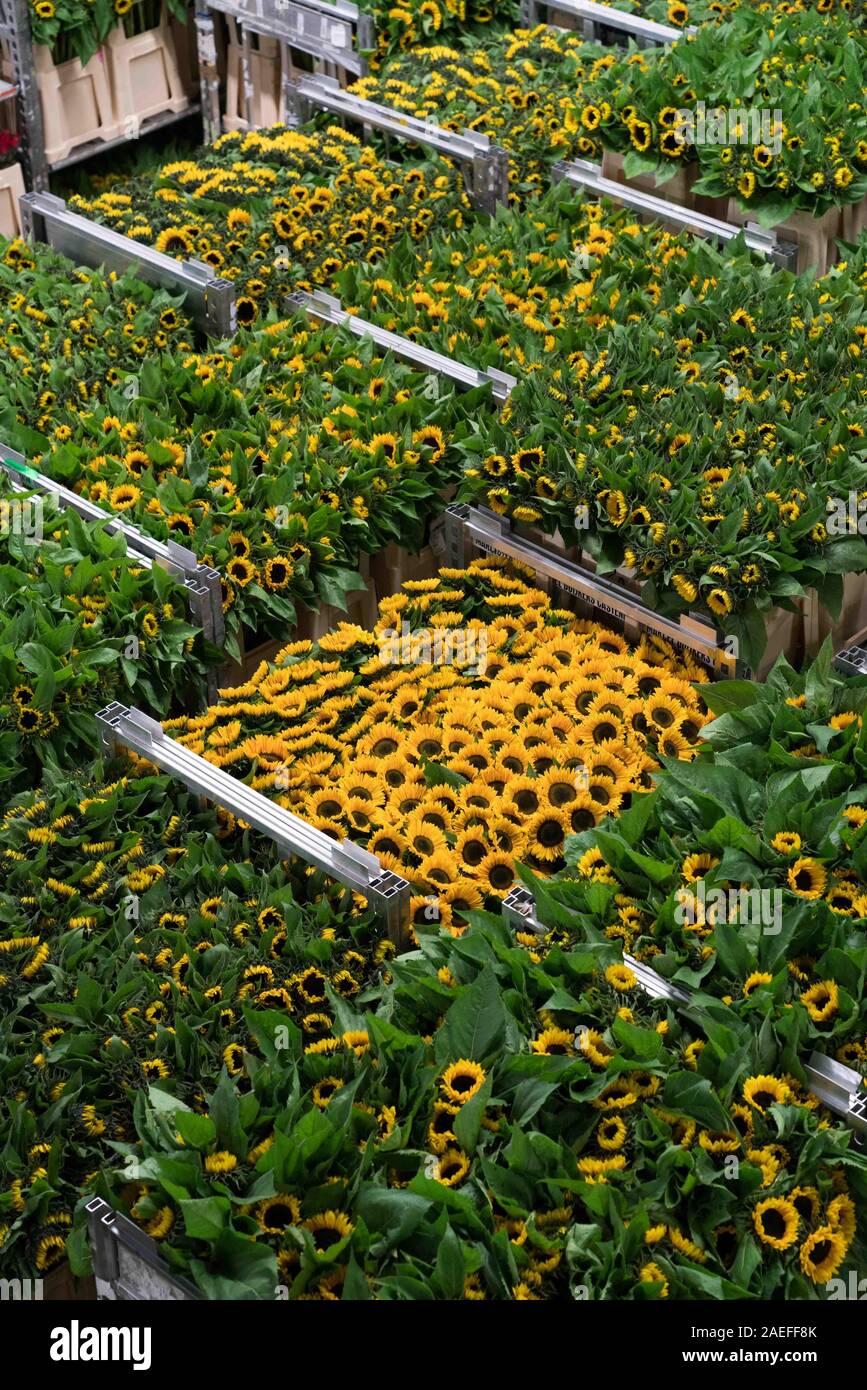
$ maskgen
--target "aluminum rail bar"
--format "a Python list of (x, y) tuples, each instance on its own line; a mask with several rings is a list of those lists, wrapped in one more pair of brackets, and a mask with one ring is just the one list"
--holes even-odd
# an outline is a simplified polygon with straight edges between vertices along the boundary
[(597, 28), (603, 27), (621, 32), (634, 39), (641, 45), (665, 45), (675, 42), (686, 34), (694, 34), (698, 32), (695, 26), (680, 28), (664, 25), (630, 12), (618, 10), (591, 0), (522, 0), (522, 20), (526, 26), (532, 28), (543, 21), (540, 12), (545, 9), (570, 15), (579, 20), (586, 37), (592, 38)]
[(399, 937), (410, 894), (409, 882), (383, 869), (378, 858), (349, 840), (337, 841), (166, 735), (160, 724), (139, 710), (113, 702), (97, 714), (104, 746), (109, 753), (119, 745), (128, 747), (178, 779), (193, 792), (221, 806), (274, 841), (283, 855), (296, 855), (362, 895), (387, 922), (390, 934)]
[(458, 133), (408, 115), (387, 106), (357, 96), (341, 88), (336, 79), (320, 75), (300, 78), (291, 86), (292, 112), (297, 123), (304, 123), (317, 108), (360, 123), (367, 132), (377, 131), (426, 146), (440, 154), (463, 164), (468, 193), (478, 210), (493, 213), (498, 205), (508, 203), (508, 151), (491, 143), (488, 137), (469, 130)]
[(813, 1052), (805, 1065), (809, 1088), (825, 1106), (855, 1130), (862, 1142), (867, 1135), (867, 1092), (863, 1088), (861, 1073), (819, 1052)]
[(796, 258), (797, 249), (791, 243), (781, 243), (773, 232), (767, 231), (752, 222), (743, 227), (714, 218), (638, 189), (603, 177), (600, 166), (594, 162), (580, 159), (569, 162), (561, 161), (553, 166), (552, 175), (555, 181), (565, 181), (618, 203), (644, 216), (681, 230), (689, 231), (703, 238), (725, 243), (742, 234), (747, 248), (783, 268), (790, 267)]
[(86, 521), (105, 524), (105, 529), (123, 536), (128, 554), (147, 568), (155, 564), (185, 582), (191, 614), (201, 628), (207, 640), (219, 647), (223, 646), (225, 638), (220, 575), (217, 570), (199, 563), (194, 552), (172, 540), (162, 542), (146, 534), (27, 464), (24, 456), (0, 442), (0, 467), (6, 472), (13, 487), (19, 491), (33, 491), (52, 496), (60, 506), (72, 509)]
[(467, 550), (471, 545), (488, 554), (502, 555), (532, 569), (536, 574), (553, 582), (570, 593), (578, 596), (600, 612), (661, 636), (678, 647), (689, 651), (704, 664), (718, 673), (735, 674), (735, 659), (724, 647), (719, 633), (699, 617), (669, 618), (658, 614), (625, 588), (606, 577), (592, 574), (561, 554), (515, 534), (507, 521), (482, 508), (456, 503), (445, 512), (447, 549), (450, 564), (460, 567), (466, 563)]
[(186, 296), (186, 307), (203, 331), (215, 337), (231, 336), (236, 330), (235, 288), (232, 282), (217, 277), (209, 266), (194, 260), (179, 261), (70, 211), (63, 200), (50, 194), (37, 192), (22, 195), (20, 202), (24, 231), (28, 239), (45, 241), (76, 264), (122, 273), (131, 269), (146, 282)]
[(453, 382), (461, 389), (469, 390), (491, 383), (495, 402), (504, 405), (517, 384), (517, 378), (496, 369), (480, 370), (457, 361), (345, 311), (339, 299), (320, 291), (307, 292), (299, 291), (289, 296), (288, 302), (291, 307), (305, 310), (311, 317), (334, 326), (344, 326), (358, 338), (370, 337), (377, 346), (424, 371), (439, 375)]
[(201, 1295), (185, 1277), (174, 1272), (162, 1258), (157, 1243), (128, 1218), (115, 1210), (100, 1197), (93, 1197), (84, 1204), (87, 1217), (88, 1239), (98, 1299), (124, 1301), (172, 1301), (201, 1300)]

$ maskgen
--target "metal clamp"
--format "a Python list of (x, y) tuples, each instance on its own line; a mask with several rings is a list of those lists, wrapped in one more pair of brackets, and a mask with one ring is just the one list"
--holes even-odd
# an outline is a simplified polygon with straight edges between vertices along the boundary
[(146, 282), (186, 296), (186, 307), (202, 331), (213, 337), (232, 336), (236, 329), (235, 288), (232, 282), (216, 276), (210, 267), (196, 260), (179, 261), (68, 210), (64, 200), (47, 193), (28, 193), (20, 197), (22, 224), (26, 238), (46, 242), (74, 263), (121, 273), (131, 269)]
[(741, 234), (748, 249), (764, 257), (780, 268), (795, 268), (797, 261), (797, 246), (792, 243), (779, 241), (775, 233), (761, 228), (758, 224), (750, 223), (743, 227), (711, 217), (635, 188), (603, 177), (599, 164), (581, 159), (569, 162), (561, 161), (553, 165), (552, 176), (555, 181), (564, 181), (617, 203), (634, 211), (645, 219), (661, 222), (678, 230), (688, 231), (706, 239), (726, 243)]
[(847, 676), (867, 676), (867, 647), (862, 643), (865, 633), (859, 633), (835, 654), (833, 664), (836, 670)]
[(503, 901), (502, 908), (503, 915), (510, 924), (520, 930), (532, 932), (540, 936), (546, 935), (548, 928), (538, 919), (534, 894), (527, 887), (517, 886), (510, 891)]
[(322, 832), (165, 734), (160, 724), (139, 710), (113, 702), (97, 714), (103, 747), (110, 757), (119, 746), (126, 746), (178, 779), (192, 791), (228, 811), (274, 841), (283, 856), (297, 856), (363, 896), (384, 921), (393, 940), (401, 941), (405, 929), (411, 890), (408, 881), (383, 869), (377, 857), (347, 839), (339, 844)]
[(628, 634), (631, 628), (636, 636), (646, 631), (662, 637), (678, 648), (687, 651), (718, 676), (733, 676), (737, 669), (736, 659), (724, 648), (720, 634), (700, 616), (686, 615), (678, 619), (661, 616), (621, 585), (605, 577), (592, 574), (563, 555), (515, 533), (508, 519), (499, 517), (486, 509), (465, 504), (454, 504), (445, 511), (448, 564), (462, 569), (468, 562), (474, 549), (490, 555), (502, 555), (532, 569), (537, 576), (549, 580), (572, 596), (577, 596), (592, 611), (619, 622)]
[(690, 1006), (692, 999), (691, 991), (666, 979), (644, 963), (625, 953), (622, 961), (636, 975), (639, 986), (650, 998), (663, 1000), (674, 1004), (679, 1007)]
[(294, 124), (305, 123), (317, 109), (326, 110), (340, 117), (360, 123), (368, 136), (374, 131), (426, 146), (462, 165), (467, 193), (477, 210), (493, 214), (499, 204), (508, 205), (508, 151), (492, 144), (487, 136), (468, 130), (457, 133), (344, 91), (335, 79), (324, 76), (302, 77), (293, 85), (289, 100)]
[(98, 1299), (132, 1301), (174, 1301), (201, 1300), (201, 1295), (187, 1279), (172, 1272), (160, 1254), (158, 1244), (124, 1215), (116, 1211), (100, 1197), (94, 1197), (85, 1203), (89, 1246)]
[(591, 0), (522, 0), (522, 23), (530, 29), (542, 22), (541, 11), (545, 8), (577, 19), (580, 30), (588, 41), (598, 39), (603, 31), (610, 31), (627, 39), (633, 39), (640, 48), (674, 43), (685, 35), (698, 33), (697, 26), (689, 26), (682, 29), (660, 24), (633, 13), (618, 10)]
[(220, 648), (225, 640), (220, 573), (209, 566), (200, 564), (192, 551), (172, 540), (165, 542), (156, 540), (28, 465), (24, 456), (0, 442), (0, 464), (15, 491), (36, 492), (51, 496), (58, 506), (71, 509), (87, 521), (104, 524), (106, 530), (123, 536), (128, 554), (144, 567), (160, 566), (184, 584), (191, 620), (201, 628), (207, 641)]
[(287, 304), (292, 308), (304, 310), (313, 318), (336, 327), (342, 326), (359, 338), (369, 337), (383, 351), (392, 353), (420, 370), (442, 376), (463, 390), (475, 389), (491, 383), (493, 398), (500, 406), (504, 405), (517, 384), (517, 378), (496, 369), (479, 370), (456, 361), (448, 356), (429, 350), (411, 339), (400, 336), (375, 324), (348, 313), (342, 307), (340, 299), (320, 291), (307, 292), (297, 291), (288, 296)]

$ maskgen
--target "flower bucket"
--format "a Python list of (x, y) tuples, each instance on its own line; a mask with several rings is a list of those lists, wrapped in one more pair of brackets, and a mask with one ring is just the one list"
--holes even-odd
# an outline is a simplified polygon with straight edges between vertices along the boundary
[(56, 65), (47, 45), (35, 45), (34, 50), (36, 74), (42, 108), (46, 159), (50, 166), (65, 159), (80, 145), (96, 140), (109, 141), (122, 132), (122, 126), (117, 119), (113, 103), (109, 69), (102, 49), (83, 66), (77, 57)]
[(165, 112), (180, 113), (188, 108), (190, 102), (181, 79), (173, 35), (164, 13), (157, 27), (129, 37), (120, 24), (108, 36), (107, 44), (116, 116), (125, 132), (133, 124)]
[(845, 241), (851, 243), (857, 241), (862, 232), (867, 228), (867, 195), (859, 203), (847, 205), (841, 209), (841, 238)]
[(18, 199), (25, 190), (21, 166), (16, 162), (4, 168), (0, 168), (0, 235), (10, 239), (21, 236), (22, 232)]
[(843, 596), (839, 618), (834, 619), (819, 601), (815, 591), (809, 591), (805, 604), (805, 648), (808, 656), (815, 656), (827, 637), (831, 636), (834, 649), (849, 645), (851, 637), (867, 627), (867, 573), (846, 574), (843, 578)]
[[(252, 89), (250, 112), (252, 128), (264, 128), (280, 122), (283, 118), (281, 111), (281, 58), (278, 40), (263, 35), (251, 34), (251, 45), (249, 58)], [(243, 51), (236, 23), (231, 17), (226, 17), (229, 33), (226, 62), (226, 108), (223, 124), (226, 131), (246, 130), (248, 126), (245, 109), (243, 77)]]
[[(405, 582), (433, 578), (443, 563), (441, 555), (437, 554), (431, 545), (426, 545), (417, 556), (391, 542), (386, 548), (370, 559), (370, 569), (376, 592), (380, 598), (397, 593)], [(374, 600), (372, 607), (377, 608)]]
[[(806, 212), (796, 213), (772, 229), (780, 241), (796, 242), (798, 249), (797, 270), (799, 274), (813, 268), (819, 277), (835, 264), (838, 258), (836, 240), (841, 234), (841, 209), (832, 206), (821, 218), (815, 218)], [(744, 210), (733, 197), (728, 203), (727, 220), (739, 226), (745, 226), (748, 222), (756, 220), (753, 212)]]
[(657, 184), (654, 173), (650, 172), (632, 177), (627, 177), (624, 171), (624, 155), (606, 148), (603, 153), (601, 168), (605, 178), (712, 217), (722, 219), (725, 215), (725, 200), (696, 194), (692, 191), (693, 185), (700, 176), (699, 166), (695, 163), (681, 165), (673, 177), (661, 185)]

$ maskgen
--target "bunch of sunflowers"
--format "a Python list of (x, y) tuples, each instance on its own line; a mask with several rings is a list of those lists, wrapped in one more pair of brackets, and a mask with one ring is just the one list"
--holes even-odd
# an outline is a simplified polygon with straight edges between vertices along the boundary
[(395, 4), (381, 0), (361, 0), (360, 9), (375, 19), (377, 48), (373, 60), (375, 65), (389, 64), (390, 55), (414, 49), (436, 38), (474, 39), (484, 34), (488, 26), (495, 22), (510, 27), (520, 16), (519, 0), (401, 0)]
[(16, 493), (3, 486), (0, 497), (0, 766), (8, 787), (30, 786), (44, 764), (74, 765), (91, 756), (99, 744), (94, 713), (113, 699), (142, 704), (161, 713), (198, 704), (207, 669), (219, 659), (216, 649), (207, 646), (199, 629), (189, 623), (184, 589), (160, 567), (142, 569), (129, 561), (123, 541), (96, 527), (85, 527), (71, 511), (59, 511), (49, 497)]
[(409, 581), (402, 592), (381, 602), (379, 621), (371, 633), (344, 623), (317, 643), (295, 642), (200, 716), (177, 718), (165, 724), (183, 745), (265, 793), (338, 841), (350, 835), (378, 856), (383, 866), (411, 880), (417, 891), (412, 913), (459, 929), (468, 910), (500, 902), (515, 884), (519, 861), (549, 873), (562, 864), (566, 837), (625, 807), (648, 786), (658, 756), (692, 758), (706, 715), (692, 682), (704, 680), (702, 669), (648, 637), (634, 649), (618, 634), (553, 608), (545, 595), (496, 561), (477, 561), (466, 570), (444, 569), (432, 580)]
[(97, 4), (90, 0), (30, 0), (29, 15), (33, 43), (50, 47), (54, 62), (58, 65), (76, 57), (86, 65), (117, 26), (123, 24), (128, 33), (137, 33), (156, 26), (163, 8), (185, 24), (188, 16), (187, 0), (110, 0)]
[(172, 161), (157, 171), (91, 197), (73, 195), (69, 205), (80, 213), (178, 259), (196, 258), (236, 284), (238, 324), (247, 328), (265, 316), (269, 303), (279, 306), (291, 291), (330, 285), (337, 271), (350, 259), (374, 265), (403, 236), (417, 243), (436, 232), (462, 226), (469, 204), (459, 173), (439, 157), (403, 167), (385, 162), (350, 133), (335, 124), (320, 132), (279, 128), (223, 135), (196, 159)]
[[(134, 1138), (133, 1113), (152, 1083), (171, 1088), (180, 1103), (202, 1107), (221, 1073), (238, 1076), (271, 1009), (293, 1014), (308, 1044), (331, 1032), (334, 1008), (330, 991), (349, 1001), (365, 985), (382, 978), (393, 947), (371, 934), (369, 917), (348, 893), (281, 866), (270, 841), (249, 842), (225, 813), (204, 812), (163, 778), (133, 775), (108, 782), (99, 776), (63, 777), (11, 803), (0, 826), (0, 1046), (5, 1133), (0, 1202), (0, 1259), (3, 1269), (46, 1271), (65, 1256), (76, 1201), (94, 1189), (116, 1145)], [(171, 1223), (155, 1223), (145, 1215), (141, 1225), (152, 1234), (167, 1235)]]
[(531, 31), (519, 30), (466, 50), (442, 45), (415, 48), (404, 57), (393, 60), (381, 73), (360, 79), (351, 90), (356, 94), (451, 130), (475, 129), (509, 151), (511, 157), (510, 198), (514, 203), (543, 189), (550, 182), (550, 166), (559, 159), (600, 157), (601, 148), (580, 122), (582, 87), (615, 61), (612, 52), (599, 44), (583, 42), (577, 35), (541, 25)]
[[(582, 124), (593, 137), (627, 156), (626, 173), (654, 169), (662, 182), (684, 162), (698, 160), (697, 194), (730, 195), (768, 227), (801, 210), (819, 217), (832, 207), (859, 202), (867, 193), (867, 117), (863, 101), (864, 29), (854, 26), (847, 11), (785, 10), (769, 27), (766, 15), (750, 7), (737, 8), (722, 30), (711, 24), (670, 47), (637, 51), (605, 68), (583, 90)], [(693, 115), (688, 124), (681, 113)]]
[[(828, 1046), (837, 1059), (860, 1071), (867, 1056), (867, 1014), (864, 1003), (865, 923), (867, 916), (867, 788), (863, 712), (867, 702), (867, 681), (844, 680), (830, 671), (828, 646), (804, 678), (780, 662), (767, 683), (706, 686), (703, 697), (720, 716), (702, 729), (703, 749), (686, 773), (672, 761), (660, 775), (642, 827), (612, 826), (597, 844), (592, 831), (570, 842), (566, 851), (575, 881), (562, 884), (563, 901), (579, 911), (581, 918), (668, 977), (724, 1001), (744, 1019), (770, 1018), (792, 1047)], [(642, 874), (635, 854), (655, 863), (653, 877)], [(605, 886), (589, 894), (591, 883)]]
[(459, 443), (493, 407), (487, 387), (461, 395), (441, 382), (434, 401), (426, 393), (426, 377), (401, 362), (378, 356), (371, 343), (330, 328), (313, 330), (304, 315), (237, 336), (221, 350), (154, 359), (107, 390), (104, 404), (63, 408), (44, 392), (7, 436), (16, 447), (31, 449), (31, 462), (97, 504), (157, 538), (178, 540), (221, 573), (229, 655), (238, 656), (237, 638), (242, 626), (265, 636), (282, 635), (296, 623), (298, 606), (345, 605), (345, 594), (363, 583), (356, 570), (361, 555), (375, 553), (394, 541), (420, 550), (429, 523), (444, 506), (443, 494), (460, 479)]

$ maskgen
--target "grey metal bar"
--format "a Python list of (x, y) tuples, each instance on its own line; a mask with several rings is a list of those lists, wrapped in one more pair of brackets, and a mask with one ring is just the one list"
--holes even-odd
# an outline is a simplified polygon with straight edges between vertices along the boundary
[(219, 73), (213, 15), (206, 9), (201, 8), (196, 10), (195, 21), (200, 83), (200, 94), (203, 128), (203, 139), (206, 145), (214, 143), (222, 132)]
[(342, 1), (328, 5), (320, 0), (298, 3), (293, 0), (206, 0), (207, 10), (216, 10), (233, 18), (245, 29), (274, 38), (325, 62), (331, 62), (359, 77), (367, 74), (368, 62), (356, 45), (357, 31), (369, 37), (370, 23), (360, 24), (361, 15), (356, 6)]
[(296, 855), (364, 896), (385, 922), (392, 939), (400, 940), (405, 930), (411, 887), (405, 879), (383, 869), (377, 857), (347, 839), (339, 843), (255, 790), (193, 753), (165, 734), (160, 724), (142, 712), (114, 702), (97, 714), (104, 748), (109, 752), (121, 745), (130, 748), (183, 782), (190, 790), (227, 809), (273, 840), (284, 855)]
[(538, 575), (553, 582), (572, 595), (576, 595), (601, 614), (663, 637), (679, 648), (686, 650), (719, 675), (734, 675), (736, 668), (735, 658), (724, 649), (719, 632), (700, 617), (669, 618), (658, 614), (625, 588), (609, 579), (591, 573), (561, 554), (515, 534), (508, 521), (483, 508), (456, 503), (445, 512), (447, 547), (450, 565), (463, 567), (473, 547), (487, 554), (503, 555), (531, 568)]
[(174, 1301), (201, 1300), (201, 1295), (185, 1277), (175, 1274), (162, 1258), (157, 1243), (124, 1215), (116, 1211), (100, 1197), (93, 1197), (84, 1205), (87, 1216), (88, 1240), (98, 1299), (130, 1301)]
[(76, 264), (109, 269), (122, 273), (132, 268), (142, 280), (186, 295), (186, 307), (204, 332), (216, 337), (231, 336), (236, 330), (235, 289), (231, 281), (219, 279), (211, 268), (198, 261), (179, 261), (68, 210), (64, 200), (42, 191), (23, 195), (20, 200), (23, 228), (28, 239), (45, 241)]
[(666, 979), (644, 963), (625, 953), (622, 960), (637, 977), (640, 988), (651, 998), (664, 1000), (680, 1007), (690, 1005), (692, 1000), (692, 992)]
[(292, 308), (303, 309), (312, 317), (335, 326), (344, 326), (357, 337), (370, 337), (378, 347), (397, 356), (423, 371), (442, 376), (453, 382), (461, 389), (474, 389), (490, 383), (494, 400), (500, 405), (504, 405), (517, 384), (517, 378), (496, 369), (479, 370), (461, 363), (343, 310), (340, 299), (320, 291), (310, 293), (299, 291), (288, 296), (288, 303)]
[(629, 186), (603, 177), (598, 164), (583, 159), (569, 162), (561, 161), (553, 166), (552, 176), (555, 181), (565, 181), (631, 209), (648, 219), (659, 221), (680, 230), (690, 231), (703, 238), (725, 243), (742, 234), (748, 249), (767, 258), (779, 267), (791, 268), (797, 263), (797, 247), (787, 242), (781, 243), (775, 234), (749, 222), (745, 228), (719, 220)]
[(34, 65), (29, 0), (0, 0), (0, 32), (8, 42), (18, 97), (17, 107), (21, 140), (20, 150), (27, 186), (35, 189), (48, 189), (48, 166), (45, 153), (44, 130), (41, 102)]
[(861, 1073), (819, 1052), (813, 1052), (805, 1066), (810, 1090), (835, 1114), (841, 1118), (856, 1131), (862, 1142), (867, 1134), (867, 1092), (863, 1089)]
[(158, 565), (184, 583), (192, 620), (201, 628), (206, 639), (218, 647), (224, 646), (225, 636), (220, 575), (214, 568), (200, 564), (192, 551), (172, 540), (164, 543), (149, 536), (66, 487), (27, 465), (24, 456), (0, 442), (0, 465), (16, 490), (38, 492), (51, 495), (60, 506), (70, 508), (87, 521), (104, 523), (105, 528), (123, 536), (128, 553), (144, 566)]
[(508, 204), (508, 151), (490, 143), (489, 138), (471, 130), (458, 133), (402, 113), (384, 105), (357, 96), (342, 89), (335, 79), (320, 75), (299, 79), (293, 87), (293, 112), (295, 123), (303, 123), (318, 109), (326, 110), (342, 118), (360, 123), (368, 132), (374, 130), (428, 147), (462, 165), (468, 193), (477, 209), (492, 214), (498, 205)]
[(532, 28), (542, 22), (541, 10), (551, 10), (569, 15), (577, 20), (585, 36), (589, 39), (596, 38), (600, 30), (607, 29), (615, 31), (635, 40), (639, 46), (665, 45), (675, 42), (686, 34), (698, 33), (697, 26), (688, 26), (682, 29), (657, 23), (638, 14), (618, 10), (591, 0), (522, 0), (522, 19), (527, 28)]

